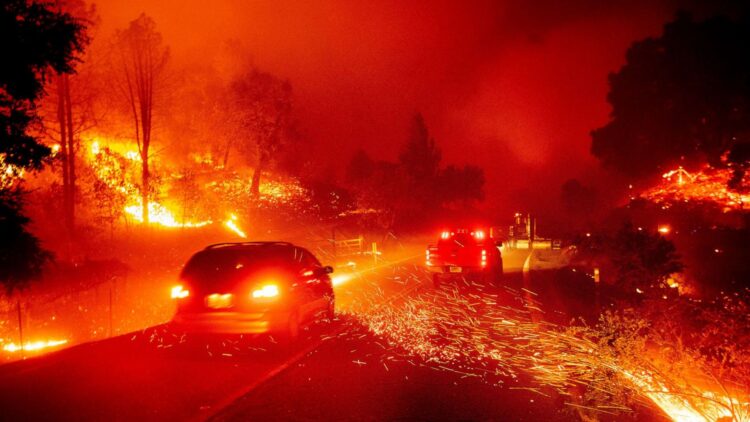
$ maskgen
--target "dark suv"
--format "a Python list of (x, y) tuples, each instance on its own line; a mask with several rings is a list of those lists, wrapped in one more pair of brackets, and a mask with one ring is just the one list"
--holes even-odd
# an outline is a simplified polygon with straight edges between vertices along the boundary
[(172, 321), (173, 325), (186, 331), (212, 333), (271, 333), (283, 336), (287, 340), (297, 339), (299, 327), (320, 317), (332, 319), (334, 312), (334, 295), (329, 275), (334, 270), (329, 266), (322, 266), (316, 257), (306, 249), (286, 242), (243, 242), (211, 245), (192, 256), (185, 266), (180, 277), (180, 283), (172, 288), (172, 298), (177, 301), (177, 311)]

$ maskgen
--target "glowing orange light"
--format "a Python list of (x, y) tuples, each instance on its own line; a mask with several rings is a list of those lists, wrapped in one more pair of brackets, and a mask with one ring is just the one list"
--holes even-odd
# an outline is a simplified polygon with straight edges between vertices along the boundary
[(245, 232), (239, 228), (237, 224), (236, 225), (237, 218), (235, 214), (231, 214), (229, 219), (228, 220), (224, 222), (225, 228), (226, 227), (236, 234), (240, 237), (243, 238), (247, 238), (247, 236)]
[(332, 285), (337, 286), (347, 282), (353, 278), (350, 274), (340, 274), (335, 276), (331, 278)]
[(185, 289), (182, 285), (175, 285), (171, 290), (171, 297), (174, 299), (183, 299), (189, 296), (189, 291)]
[(668, 234), (671, 232), (671, 228), (669, 226), (665, 225), (662, 225), (658, 227), (658, 232), (662, 234)]
[(450, 233), (447, 231), (443, 231), (441, 234), (441, 238), (444, 239), (448, 239), (450, 237)]
[(220, 309), (227, 308), (231, 307), (232, 303), (233, 295), (230, 293), (222, 294), (214, 293), (209, 295), (205, 298), (205, 302), (208, 307), (216, 309)]
[(28, 342), (21, 346), (14, 343), (5, 344), (3, 347), (4, 351), (12, 353), (23, 350), (26, 351), (33, 351), (59, 346), (68, 343), (68, 340), (49, 340), (45, 341)]
[[(750, 194), (732, 190), (728, 188), (729, 182), (735, 176), (732, 168), (717, 169), (705, 164), (703, 168), (691, 174), (681, 167), (663, 174), (662, 183), (643, 192), (640, 196), (662, 206), (664, 210), (677, 203), (696, 202), (710, 202), (723, 207), (725, 211), (735, 208), (742, 209), (746, 203), (750, 202)], [(750, 174), (746, 174), (742, 182), (743, 185), (750, 182)]]
[(275, 297), (279, 295), (279, 287), (275, 284), (267, 284), (262, 287), (253, 291), (251, 296), (254, 298), (268, 298)]
[[(209, 220), (196, 222), (187, 221), (183, 222), (178, 221), (172, 212), (162, 205), (154, 201), (148, 202), (149, 223), (166, 227), (171, 227), (176, 228), (180, 227), (193, 228), (206, 226), (213, 222)], [(144, 222), (143, 214), (142, 201), (139, 197), (132, 200), (137, 204), (125, 206), (125, 212), (133, 217), (137, 222)]]
[(482, 251), (481, 249), (481, 266), (484, 267), (487, 265), (487, 251), (483, 249)]
[(673, 421), (689, 421), (704, 422), (708, 420), (717, 421), (731, 418), (731, 420), (744, 421), (748, 419), (741, 414), (733, 414), (731, 410), (741, 408), (741, 403), (737, 399), (718, 395), (711, 392), (705, 392), (699, 397), (688, 400), (685, 396), (672, 392), (654, 375), (646, 371), (641, 371), (634, 373), (627, 371), (622, 371), (623, 375), (628, 379), (669, 416)]
[(485, 238), (485, 232), (481, 230), (479, 230), (474, 232), (474, 237), (479, 240), (481, 240)]

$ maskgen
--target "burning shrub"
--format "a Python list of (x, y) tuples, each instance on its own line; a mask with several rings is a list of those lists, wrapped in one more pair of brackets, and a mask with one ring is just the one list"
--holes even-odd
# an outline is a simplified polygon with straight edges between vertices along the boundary
[[(686, 299), (665, 302), (661, 300), (645, 301), (639, 308), (603, 314), (599, 324), (592, 329), (577, 327), (568, 330), (579, 335), (585, 331), (585, 337), (598, 346), (594, 352), (605, 360), (607, 369), (615, 369), (611, 375), (625, 378), (632, 385), (625, 387), (649, 398), (671, 416), (702, 418), (706, 420), (719, 420), (723, 418), (740, 421), (749, 419), (748, 394), (750, 390), (750, 315), (748, 311), (748, 296), (723, 296), (709, 303)], [(589, 376), (586, 394), (589, 400), (600, 401), (603, 392), (610, 394), (622, 383), (613, 382), (611, 377)], [(592, 366), (590, 372), (600, 372), (600, 368)]]

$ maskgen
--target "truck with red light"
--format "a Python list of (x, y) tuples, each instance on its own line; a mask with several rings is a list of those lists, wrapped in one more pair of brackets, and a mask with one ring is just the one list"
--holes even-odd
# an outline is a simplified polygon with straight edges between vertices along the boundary
[(186, 332), (236, 334), (257, 334), (268, 333), (278, 336), (287, 342), (294, 341), (298, 336), (300, 327), (318, 319), (332, 320), (334, 313), (334, 294), (329, 274), (334, 270), (329, 266), (323, 266), (313, 254), (301, 247), (285, 242), (242, 242), (211, 245), (193, 255), (186, 264), (180, 276), (180, 283), (172, 288), (171, 295), (177, 303), (177, 310), (172, 322), (172, 327)]
[(479, 277), (485, 281), (493, 283), (498, 283), (502, 281), (503, 274), (502, 243), (487, 236), (487, 232), (482, 229), (460, 229), (446, 230), (442, 231), (437, 244), (428, 246), (426, 250), (426, 266), (433, 274), (433, 282), (437, 287), (443, 278), (454, 275), (474, 277)]

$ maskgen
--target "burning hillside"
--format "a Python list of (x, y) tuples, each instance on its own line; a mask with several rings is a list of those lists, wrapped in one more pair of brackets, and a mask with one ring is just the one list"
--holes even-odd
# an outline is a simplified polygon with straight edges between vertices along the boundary
[[(243, 224), (240, 217), (245, 215), (249, 207), (261, 208), (304, 205), (308, 200), (308, 192), (295, 179), (270, 176), (261, 181), (257, 197), (252, 195), (250, 172), (244, 169), (229, 170), (218, 164), (208, 154), (191, 156), (191, 162), (186, 165), (177, 165), (165, 159), (156, 160), (152, 158), (154, 183), (150, 186), (148, 209), (150, 225), (165, 228), (199, 228), (214, 224), (220, 225), (241, 238), (247, 237), (247, 228)], [(113, 227), (130, 222), (144, 223), (140, 178), (141, 157), (132, 142), (93, 136), (82, 141), (83, 180), (79, 201), (87, 205), (81, 212), (89, 220), (95, 220)], [(53, 151), (60, 150), (53, 145)]]
[[(663, 174), (661, 183), (643, 192), (640, 196), (661, 206), (665, 210), (678, 203), (699, 203), (714, 204), (720, 207), (726, 212), (734, 210), (743, 210), (745, 206), (750, 200), (750, 193), (732, 190), (728, 187), (733, 177), (733, 169), (718, 169), (706, 165), (699, 170), (691, 173), (681, 167)], [(750, 182), (750, 177), (745, 175), (740, 186), (747, 186)]]

